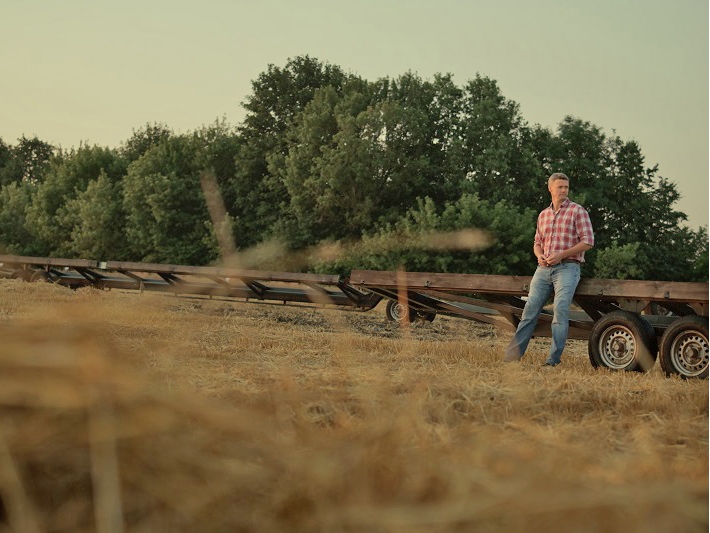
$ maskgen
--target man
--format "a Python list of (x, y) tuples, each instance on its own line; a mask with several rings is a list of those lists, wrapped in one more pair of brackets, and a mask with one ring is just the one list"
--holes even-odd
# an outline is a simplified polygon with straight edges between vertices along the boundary
[(580, 279), (580, 267), (584, 260), (584, 253), (594, 246), (594, 235), (589, 215), (582, 206), (573, 202), (568, 198), (569, 190), (569, 179), (564, 173), (553, 173), (548, 180), (548, 187), (552, 201), (550, 205), (540, 213), (538, 217), (533, 250), (539, 264), (531, 282), (528, 297), (517, 329), (506, 350), (504, 362), (517, 362), (522, 358), (535, 329), (541, 310), (554, 290), (554, 314), (551, 326), (552, 334), (552, 343), (549, 355), (543, 366), (552, 367), (558, 365), (567, 339), (569, 326), (569, 311), (577, 285)]

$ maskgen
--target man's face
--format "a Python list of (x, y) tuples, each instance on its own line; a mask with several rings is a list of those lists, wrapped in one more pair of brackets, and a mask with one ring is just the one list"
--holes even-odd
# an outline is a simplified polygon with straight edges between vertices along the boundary
[(552, 197), (553, 203), (559, 203), (563, 202), (568, 197), (569, 189), (569, 181), (562, 179), (557, 179), (552, 182), (548, 187)]

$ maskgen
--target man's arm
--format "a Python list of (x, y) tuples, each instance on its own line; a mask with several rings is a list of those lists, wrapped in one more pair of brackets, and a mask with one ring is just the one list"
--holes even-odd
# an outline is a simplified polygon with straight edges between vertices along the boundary
[(578, 242), (577, 244), (561, 252), (556, 252), (548, 257), (545, 257), (542, 253), (542, 248), (540, 251), (540, 255), (536, 255), (538, 251), (536, 246), (535, 254), (537, 257), (538, 264), (545, 266), (554, 266), (560, 263), (564, 259), (585, 252), (594, 248), (592, 245), (585, 242)]
[(548, 266), (542, 247), (538, 242), (534, 242), (534, 253), (537, 259), (539, 265), (544, 266)]
[(593, 246), (585, 242), (580, 242), (575, 245), (563, 251), (552, 254), (546, 259), (546, 265), (551, 266), (555, 265), (561, 262), (562, 260), (577, 254), (590, 250)]

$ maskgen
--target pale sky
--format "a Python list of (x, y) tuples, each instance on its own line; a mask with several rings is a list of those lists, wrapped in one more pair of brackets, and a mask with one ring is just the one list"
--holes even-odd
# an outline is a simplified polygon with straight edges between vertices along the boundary
[(335, 0), (118, 0), (5, 0), (0, 11), (0, 138), (12, 145), (24, 134), (70, 149), (83, 142), (116, 148), (147, 123), (161, 122), (181, 134), (223, 118), (235, 126), (245, 117), (241, 105), (251, 92), (251, 84), (271, 63), (282, 68), (290, 58), (306, 54), (372, 81), (413, 71), (426, 80), (438, 73), (451, 73), (459, 87), (479, 73), (497, 81), (504, 96), (518, 103), (523, 117), (530, 123), (554, 129), (569, 114), (640, 145), (648, 166), (659, 165), (659, 174), (676, 183), (683, 197), (678, 205), (694, 228), (708, 223), (708, 64), (708, 0), (353, 0), (346, 2)]

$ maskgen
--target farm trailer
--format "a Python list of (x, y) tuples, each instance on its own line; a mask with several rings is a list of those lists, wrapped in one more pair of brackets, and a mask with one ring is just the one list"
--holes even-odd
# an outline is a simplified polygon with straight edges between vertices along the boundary
[[(578, 308), (571, 312), (569, 338), (587, 340), (590, 361), (594, 367), (604, 367), (615, 370), (649, 371), (659, 356), (662, 368), (668, 375), (677, 374), (683, 377), (707, 378), (709, 357), (708, 342), (708, 283), (698, 283), (627, 280), (582, 279), (575, 293), (574, 302)], [(366, 289), (389, 300), (390, 315), (403, 320), (410, 320), (416, 316), (431, 320), (439, 312), (494, 325), (500, 329), (514, 332), (521, 316), (532, 277), (487, 275), (397, 272), (354, 270), (347, 281), (355, 288)], [(551, 337), (552, 311), (544, 310), (537, 322), (535, 336)]]
[[(74, 288), (90, 286), (99, 289), (147, 290), (179, 294), (243, 299), (249, 301), (295, 304), (333, 305), (342, 309), (369, 311), (386, 300), (386, 318), (397, 321), (432, 320), (438, 314), (473, 320), (512, 332), (520, 320), (531, 278), (518, 276), (355, 270), (345, 276), (144, 263), (47, 258), (0, 255), (0, 275), (32, 281), (43, 280)], [(590, 361), (592, 366), (627, 371), (649, 371), (658, 357), (664, 373), (685, 378), (707, 378), (710, 359), (708, 341), (708, 284), (658, 281), (583, 279), (576, 290), (570, 322), (569, 338), (587, 340)], [(536, 336), (549, 337), (551, 333), (552, 312), (546, 309), (540, 316), (535, 332)]]
[(246, 270), (242, 269), (133, 262), (107, 261), (0, 255), (0, 277), (17, 278), (30, 282), (45, 281), (72, 288), (91, 287), (98, 289), (110, 289), (164, 292), (184, 296), (188, 295), (243, 299), (249, 301), (295, 304), (301, 303), (327, 305), (360, 310), (370, 310), (380, 302), (381, 297), (371, 293), (365, 293), (352, 287), (336, 275)]

